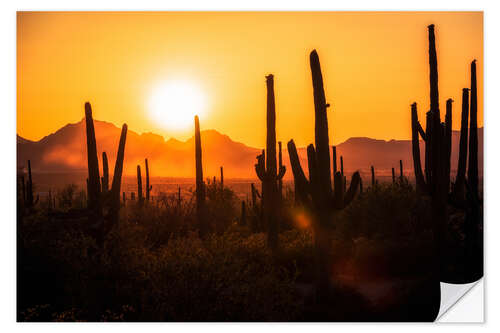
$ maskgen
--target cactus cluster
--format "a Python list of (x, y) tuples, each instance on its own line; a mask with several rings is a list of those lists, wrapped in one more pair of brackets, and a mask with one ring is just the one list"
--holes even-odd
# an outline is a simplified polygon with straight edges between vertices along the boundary
[(24, 207), (29, 209), (34, 207), (39, 201), (39, 197), (37, 194), (36, 200), (34, 194), (34, 189), (32, 177), (31, 164), (31, 160), (27, 160), (28, 170), (28, 178), (26, 182), (23, 174), (18, 177), (19, 182), (18, 184), (20, 188), (21, 202)]
[[(307, 179), (301, 166), (294, 141), (290, 140), (287, 145), (295, 184), (296, 193), (300, 202), (307, 208), (309, 208), (313, 216), (313, 229), (315, 236), (315, 243), (317, 266), (316, 285), (318, 293), (326, 293), (329, 288), (330, 265), (328, 257), (331, 245), (327, 230), (331, 225), (335, 212), (344, 208), (352, 201), (356, 194), (360, 181), (359, 171), (353, 174), (349, 189), (345, 192), (344, 177), (342, 172), (335, 172), (332, 186), (330, 165), (327, 109), (328, 105), (326, 101), (318, 53), (314, 49), (310, 55), (310, 62), (314, 95), (315, 115), (315, 146), (311, 144), (307, 147), (307, 151), (309, 174), (309, 179)], [(341, 169), (343, 169), (343, 161), (341, 157)], [(334, 162), (334, 171), (336, 168), (336, 162)], [(332, 150), (336, 156), (336, 149)]]
[[(450, 176), (452, 132), (452, 98), (446, 101), (445, 121), (441, 122), (439, 102), (437, 60), (434, 25), (428, 26), (430, 81), (430, 109), (426, 115), (426, 127), (425, 132), (418, 119), (416, 103), (411, 104), (412, 147), (415, 178), (418, 191), (431, 197), (434, 232), (436, 236), (436, 250), (442, 267), (443, 259), (443, 247), (448, 218), (448, 203), (466, 210), (466, 246), (478, 247), (479, 231), (479, 219), (478, 160), (477, 121), (477, 105), (476, 60), (472, 61), (471, 65), (470, 108), (469, 104), (469, 88), (462, 89), (462, 103), (461, 124), (458, 167), (455, 182), (451, 183)], [(420, 156), (419, 135), (425, 143), (425, 159), (423, 172)], [(469, 112), (470, 109), (470, 134), (468, 148), (467, 143)], [(469, 154), (467, 176), (466, 175), (467, 154)], [(472, 240), (475, 244), (473, 246), (469, 245)], [(482, 265), (479, 269), (482, 277)], [(474, 226), (467, 230), (470, 225)]]
[(286, 171), (286, 167), (281, 164), (277, 170), (276, 151), (276, 117), (275, 108), (274, 85), (274, 76), (270, 74), (266, 76), (267, 96), (267, 130), (266, 149), (262, 151), (261, 155), (257, 156), (257, 164), (255, 164), (255, 170), (258, 177), (262, 183), (262, 197), (264, 217), (264, 222), (268, 230), (268, 244), (271, 249), (276, 249), (278, 245), (278, 225), (281, 211), (280, 207), (281, 201), (278, 182), (282, 179)]
[[(89, 222), (93, 223), (97, 230), (97, 239), (102, 240), (106, 233), (110, 230), (112, 226), (117, 224), (119, 215), (120, 201), (120, 191), (127, 131), (127, 124), (123, 124), (121, 133), (111, 189), (108, 191), (103, 191), (106, 187), (100, 185), (101, 181), (99, 174), (99, 169), (97, 153), (97, 146), (91, 106), (88, 102), (85, 105), (86, 132), (87, 144), (88, 178), (87, 181), (88, 197)], [(108, 182), (109, 177), (107, 173), (107, 157), (106, 157), (103, 180), (107, 179), (103, 182)], [(107, 155), (103, 154), (103, 159)]]

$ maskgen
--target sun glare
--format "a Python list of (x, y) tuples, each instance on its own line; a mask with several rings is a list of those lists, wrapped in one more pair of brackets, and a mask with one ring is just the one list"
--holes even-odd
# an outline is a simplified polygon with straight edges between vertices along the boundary
[(197, 85), (192, 82), (183, 80), (172, 80), (160, 83), (153, 91), (150, 100), (149, 106), (152, 118), (161, 124), (161, 126), (171, 130), (181, 130), (186, 129), (193, 125), (195, 115), (203, 116), (206, 108), (206, 99), (204, 93)]

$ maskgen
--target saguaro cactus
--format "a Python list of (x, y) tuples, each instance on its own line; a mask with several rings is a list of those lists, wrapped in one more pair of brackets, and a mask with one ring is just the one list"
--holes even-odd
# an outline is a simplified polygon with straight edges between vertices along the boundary
[[(284, 167), (282, 163), (282, 143), (280, 140), (278, 143), (279, 148), (278, 161), (279, 161), (278, 165), (279, 169), (277, 170), (280, 170)], [(282, 193), (283, 187), (283, 181), (282, 177), (280, 178), (278, 178), (278, 189), (280, 201), (282, 199), (283, 191)]]
[(374, 188), (376, 184), (375, 173), (374, 166), (371, 166), (371, 178), (372, 188)]
[[(411, 113), (412, 135), (412, 152), (414, 168), (414, 172), (416, 181), (416, 187), (418, 192), (423, 193), (427, 193), (427, 187), (425, 179), (422, 170), (421, 162), (420, 157), (419, 132), (420, 124), (418, 120), (417, 108), (417, 104), (414, 102), (411, 106)], [(426, 138), (426, 144), (426, 171), (427, 169), (427, 147), (428, 147)]]
[(146, 157), (145, 161), (146, 173), (146, 201), (149, 201), (150, 199), (150, 193), (152, 189), (152, 185), (150, 185), (149, 170), (148, 160)]
[[(417, 118), (416, 103), (412, 103), (412, 138), (414, 169), (417, 182), (417, 188), (420, 192), (430, 195), (431, 199), (433, 227), (434, 227), (436, 260), (434, 270), (439, 273), (443, 280), (443, 267), (445, 267), (443, 253), (444, 233), (446, 232), (448, 217), (447, 204), (451, 203), (459, 207), (465, 208), (466, 214), (465, 220), (466, 246), (476, 249), (478, 244), (468, 245), (468, 239), (478, 239), (480, 218), (478, 212), (480, 203), (472, 198), (477, 198), (477, 102), (476, 69), (475, 60), (471, 65), (471, 115), (470, 133), (474, 138), (469, 140), (469, 157), (468, 182), (465, 181), (465, 168), (467, 157), (467, 132), (468, 92), (466, 88), (462, 90), (462, 109), (459, 160), (456, 181), (451, 194), (449, 196), (452, 122), (452, 100), (448, 99), (446, 105), (445, 123), (441, 123), (439, 110), (437, 86), (437, 63), (434, 33), (434, 28), (432, 24), (429, 28), (429, 48), (431, 108), (427, 115), (426, 132), (422, 130)], [(425, 181), (421, 169), (418, 136), (419, 132), (425, 142)], [(482, 267), (476, 267), (476, 276), (482, 276)], [(464, 188), (467, 183), (469, 184), (467, 195), (464, 196)], [(475, 262), (482, 262), (482, 258), (476, 258)], [(476, 225), (470, 228), (471, 223)], [(482, 251), (482, 247), (478, 252)]]
[(326, 110), (329, 105), (326, 102), (320, 65), (317, 53), (314, 49), (310, 55), (310, 61), (314, 93), (315, 115), (315, 146), (311, 144), (307, 148), (309, 172), (309, 179), (307, 179), (301, 167), (296, 148), (293, 140), (288, 141), (288, 150), (298, 198), (313, 213), (313, 228), (315, 239), (316, 279), (317, 297), (328, 295), (331, 266), (329, 262), (329, 257), (331, 243), (327, 231), (332, 222), (335, 212), (347, 206), (355, 197), (360, 180), (359, 171), (353, 174), (349, 190), (344, 193), (344, 178), (340, 171), (334, 175), (334, 185), (332, 189), (329, 149), (328, 124)]
[(337, 159), (336, 146), (332, 146), (332, 171), (333, 169), (332, 177), (334, 177), (337, 172)]
[(220, 166), (220, 174), (221, 190), (225, 189), (224, 188), (224, 179), (223, 166)]
[(103, 168), (102, 187), (102, 192), (105, 193), (109, 190), (109, 174), (108, 161), (106, 152), (103, 152), (102, 154)]
[(142, 184), (142, 180), (141, 171), (140, 165), (137, 165), (137, 180), (138, 192), (137, 190), (138, 196), (138, 200), (139, 204), (142, 204), (143, 200)]
[(473, 60), (471, 64), (471, 83), (470, 106), (470, 124), (469, 147), (468, 179), (468, 181), (472, 195), (477, 198), (479, 192), (478, 189), (478, 141), (477, 118), (477, 90), (476, 67), (476, 60)]
[(392, 183), (395, 184), (395, 170), (393, 166), (392, 169)]
[[(128, 127), (125, 123), (122, 128), (113, 178), (111, 193), (106, 196), (105, 201), (101, 196), (101, 190), (97, 152), (97, 146), (92, 115), (92, 111), (90, 103), (86, 102), (85, 105), (88, 169), (87, 187), (89, 215), (89, 222), (93, 223), (90, 229), (94, 230), (98, 243), (101, 244), (104, 237), (117, 222), (119, 217), (120, 199), (120, 191), (127, 131)], [(107, 181), (109, 186), (109, 177), (107, 163), (107, 156), (103, 153), (103, 180)], [(107, 214), (103, 216), (103, 204), (107, 207)]]
[(283, 178), (286, 171), (285, 167), (281, 166), (280, 170), (277, 170), (276, 151), (276, 130), (275, 126), (276, 120), (274, 90), (274, 78), (271, 73), (266, 77), (267, 95), (267, 128), (266, 151), (257, 157), (257, 163), (255, 166), (256, 173), (262, 184), (262, 197), (265, 223), (268, 229), (268, 246), (272, 249), (276, 249), (278, 245), (278, 215), (281, 210), (279, 206), (280, 204), (278, 189), (278, 180)]
[(203, 179), (202, 151), (200, 129), (199, 120), (198, 116), (195, 116), (195, 153), (196, 175), (196, 211), (197, 221), (199, 229), (200, 237), (204, 237), (208, 231), (208, 227), (204, 221), (205, 205), (205, 185)]
[(468, 147), (467, 149), (468, 139), (468, 129), (469, 107), (469, 88), (463, 88), (462, 93), (462, 104), (461, 125), (459, 147), (459, 155), (456, 179), (453, 189), (453, 196), (456, 201), (465, 201), (465, 180), (467, 164), (467, 155)]
[(113, 225), (118, 222), (120, 203), (120, 198), (121, 184), (123, 169), (125, 147), (128, 128), (127, 124), (123, 124), (121, 133), (119, 141), (119, 145), (115, 165), (111, 190), (110, 200), (111, 204), (110, 215), (111, 224)]
[(403, 170), (403, 165), (402, 160), (399, 161), (400, 167), (400, 180), (402, 183), (403, 179), (403, 175), (404, 177)]
[(444, 155), (445, 167), (445, 189), (448, 194), (450, 186), (451, 154), (452, 148), (452, 106), (453, 100), (449, 98), (446, 102), (446, 108), (444, 130), (445, 130), (444, 137), (444, 151), (445, 157)]
[(85, 106), (86, 129), (87, 143), (88, 176), (88, 205), (90, 210), (94, 213), (95, 217), (102, 216), (101, 193), (98, 159), (97, 156), (97, 148), (94, 125), (92, 115), (92, 111), (90, 103), (86, 101)]

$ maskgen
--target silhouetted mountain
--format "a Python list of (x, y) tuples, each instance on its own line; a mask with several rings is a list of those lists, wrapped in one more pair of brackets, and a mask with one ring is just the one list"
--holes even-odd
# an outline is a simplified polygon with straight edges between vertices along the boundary
[[(28, 159), (32, 159), (32, 167), (35, 172), (63, 172), (86, 171), (87, 164), (86, 149), (85, 124), (83, 120), (77, 123), (67, 125), (36, 142), (17, 136), (17, 156), (18, 166), (24, 166)], [(129, 129), (127, 137), (124, 171), (131, 176), (135, 174), (137, 164), (144, 165), (144, 158), (148, 157), (152, 176), (183, 177), (194, 177), (194, 136), (185, 142), (172, 138), (166, 142), (162, 136), (152, 133), (139, 134)], [(413, 176), (413, 164), (411, 154), (411, 140), (393, 140), (387, 141), (361, 137), (353, 137), (337, 146), (338, 164), (340, 169), (340, 155), (344, 160), (344, 169), (348, 174), (358, 169), (367, 172), (372, 164), (378, 173), (389, 173), (392, 166), (399, 169), (399, 159), (403, 160), (405, 174)], [(205, 177), (219, 176), (219, 167), (224, 166), (225, 176), (231, 178), (255, 178), (254, 163), (261, 150), (234, 141), (215, 130), (206, 130), (201, 133), (202, 137), (204, 173)], [(111, 123), (94, 120), (99, 156), (106, 150), (110, 163), (110, 172), (112, 172), (121, 129)], [(457, 167), (459, 131), (453, 131), (452, 170)], [(480, 171), (483, 167), (483, 128), (478, 130), (479, 138), (479, 147)], [(305, 148), (299, 148), (298, 152), (305, 172), (307, 173), (307, 158)], [(292, 175), (289, 163), (287, 150), (282, 153), (287, 170), (286, 178), (291, 179)], [(286, 148), (286, 141), (282, 146)]]
[[(381, 172), (390, 173), (392, 167), (396, 168), (396, 173), (399, 174), (399, 160), (403, 160), (403, 166), (405, 174), (413, 177), (413, 165), (411, 140), (393, 140), (387, 141), (374, 139), (363, 137), (353, 137), (342, 143), (337, 146), (337, 153), (339, 160), (341, 154), (344, 158), (344, 169), (350, 172), (359, 169), (367, 172), (373, 164), (377, 173)], [(460, 134), (459, 131), (453, 131), (452, 136), (452, 154), (451, 158), (452, 164), (452, 174), (456, 171), (458, 160), (458, 147)], [(479, 155), (479, 168), (481, 172), (483, 168), (483, 128), (478, 129), (479, 147), (478, 151)], [(423, 165), (425, 148), (424, 147), (424, 142), (420, 140), (422, 165)]]

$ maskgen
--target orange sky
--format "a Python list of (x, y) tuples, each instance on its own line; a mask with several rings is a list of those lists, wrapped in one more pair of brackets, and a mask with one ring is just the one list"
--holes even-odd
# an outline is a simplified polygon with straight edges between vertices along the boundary
[(313, 99), (308, 54), (314, 47), (320, 56), (327, 100), (333, 106), (329, 109), (330, 141), (335, 145), (355, 135), (383, 139), (410, 139), (410, 104), (415, 100), (419, 106), (419, 115), (423, 120), (429, 104), (427, 41), (427, 24), (436, 24), (440, 98), (442, 111), (446, 98), (455, 99), (453, 126), (458, 130), (462, 87), (469, 87), (471, 59), (478, 59), (479, 126), (483, 126), (483, 14), (479, 12), (404, 13), (337, 12), (199, 12), (45, 13), (17, 13), (17, 133), (25, 138), (37, 140), (70, 122), (77, 122), (83, 118), (85, 100), (92, 103), (95, 118), (112, 122), (119, 126), (126, 121), (132, 131), (151, 132), (184, 140), (193, 135), (191, 130), (167, 130), (151, 117), (148, 101), (158, 82), (174, 79), (196, 82), (207, 97), (207, 110), (200, 120), (202, 129), (215, 129), (251, 146), (261, 147), (265, 146), (265, 74), (275, 74), (275, 85), (278, 140), (287, 141), (292, 138), (300, 147), (314, 141)]

